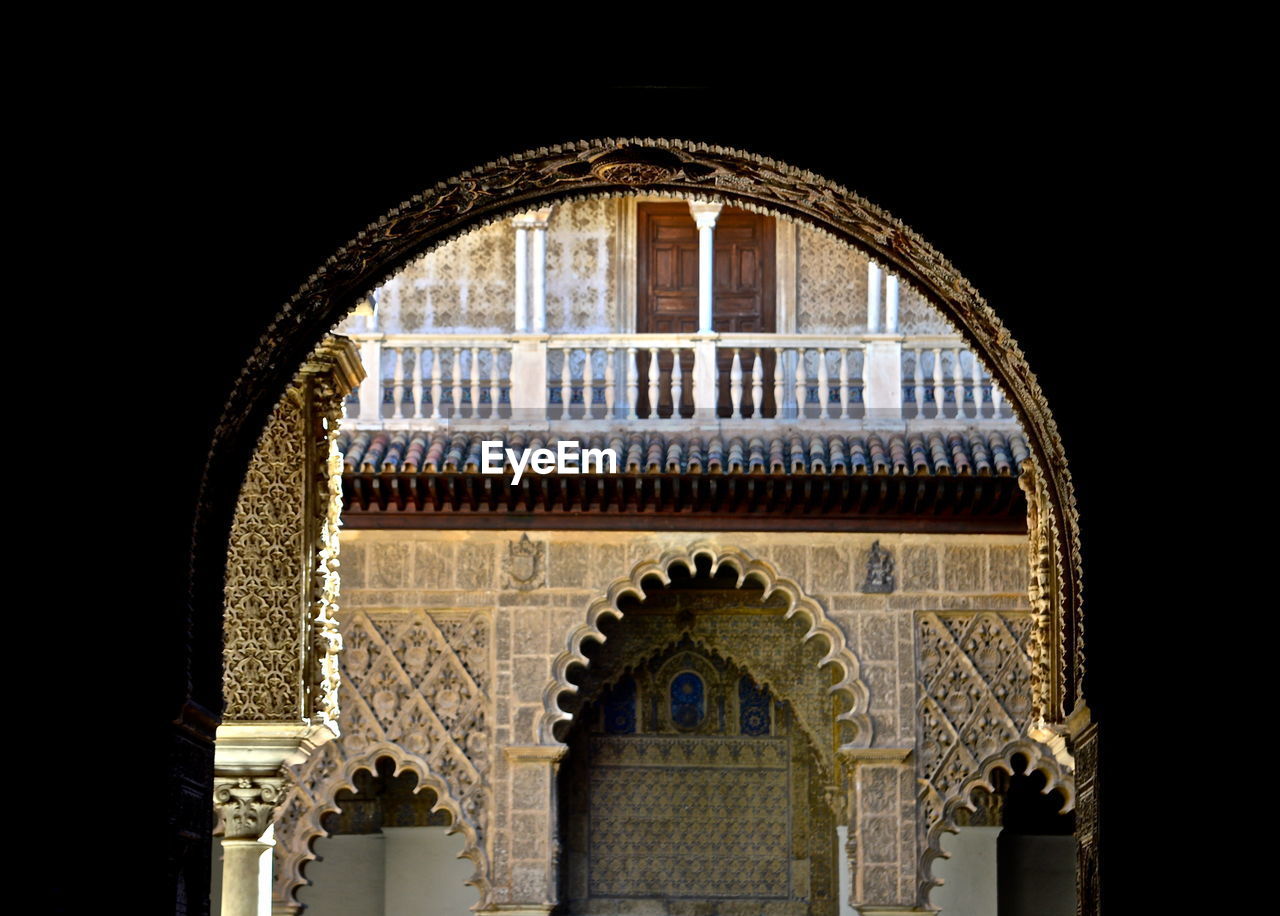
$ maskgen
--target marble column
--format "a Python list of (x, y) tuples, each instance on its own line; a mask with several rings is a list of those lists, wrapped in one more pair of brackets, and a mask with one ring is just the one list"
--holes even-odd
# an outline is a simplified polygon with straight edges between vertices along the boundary
[(215, 778), (214, 802), (224, 826), (221, 901), (221, 916), (271, 916), (271, 852), (274, 847), (271, 829), (274, 812), (284, 793), (285, 780), (283, 776), (263, 777)]
[(879, 265), (873, 260), (868, 260), (867, 306), (867, 333), (872, 334), (881, 333), (881, 316), (880, 312), (882, 271)]
[(689, 208), (699, 232), (699, 267), (698, 308), (699, 314), (698, 333), (713, 333), (714, 247), (714, 227), (723, 205), (717, 203), (690, 201)]
[(716, 346), (713, 317), (714, 301), (714, 227), (722, 208), (722, 204), (694, 201), (689, 201), (689, 208), (699, 232), (698, 338), (694, 345), (694, 360), (692, 386), (696, 418), (714, 419), (719, 395)]

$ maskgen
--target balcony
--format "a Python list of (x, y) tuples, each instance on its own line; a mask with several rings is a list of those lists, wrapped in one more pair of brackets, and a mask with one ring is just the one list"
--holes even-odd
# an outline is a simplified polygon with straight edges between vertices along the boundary
[(956, 335), (853, 334), (845, 336), (801, 334), (404, 334), (354, 333), (369, 378), (349, 400), (344, 428), (351, 430), (441, 430), (461, 424), (469, 430), (570, 428), (585, 431), (628, 429), (779, 429), (803, 423), (805, 428), (901, 430), (939, 425), (1013, 427), (1012, 413), (986, 370)]

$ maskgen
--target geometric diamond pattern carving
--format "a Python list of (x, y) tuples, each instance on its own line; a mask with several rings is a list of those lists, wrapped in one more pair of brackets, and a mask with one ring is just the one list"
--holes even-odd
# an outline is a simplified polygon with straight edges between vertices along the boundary
[(304, 882), (300, 867), (315, 855), (309, 849), (314, 838), (327, 835), (319, 822), (325, 813), (336, 810), (335, 795), (360, 768), (374, 769), (377, 757), (386, 755), (427, 777), (459, 829), (468, 837), (465, 853), (483, 871), (490, 747), (488, 682), (489, 620), (484, 613), (433, 616), (417, 609), (409, 613), (345, 613), (339, 625), (342, 637), (340, 703), (342, 736), (326, 744), (291, 772), (293, 786), (276, 819), (277, 902), (296, 903), (293, 894)]
[(921, 799), (926, 815), (920, 825), (924, 833), (942, 816), (942, 806), (975, 771), (979, 762), (1026, 734), (1032, 709), (1031, 662), (1028, 647), (1033, 621), (1029, 614), (923, 612), (918, 615), (920, 696), (917, 719), (919, 734), (918, 775), (923, 783)]

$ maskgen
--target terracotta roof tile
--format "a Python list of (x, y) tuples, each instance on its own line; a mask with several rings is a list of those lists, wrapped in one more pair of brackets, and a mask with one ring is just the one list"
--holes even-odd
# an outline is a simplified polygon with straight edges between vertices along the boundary
[[(942, 430), (932, 432), (807, 435), (792, 432), (775, 436), (702, 437), (639, 431), (608, 437), (596, 433), (579, 440), (585, 448), (612, 448), (618, 452), (622, 472), (709, 475), (811, 474), (816, 475), (913, 475), (1012, 476), (1029, 454), (1025, 440), (1019, 432)], [(479, 473), (484, 439), (499, 439), (519, 457), (528, 449), (553, 448), (565, 436), (517, 433), (342, 431), (337, 438), (346, 473), (470, 473)]]

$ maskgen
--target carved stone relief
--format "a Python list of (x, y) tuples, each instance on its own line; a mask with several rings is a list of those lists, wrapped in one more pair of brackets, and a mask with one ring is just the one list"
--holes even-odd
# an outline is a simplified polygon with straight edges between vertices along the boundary
[(895, 583), (894, 574), (894, 561), (891, 553), (886, 549), (881, 549), (879, 541), (874, 541), (868, 556), (866, 574), (862, 589), (863, 593), (874, 594), (885, 594), (893, 592)]
[(519, 541), (508, 542), (508, 549), (503, 558), (503, 569), (506, 576), (505, 587), (523, 591), (532, 590), (543, 584), (545, 577), (545, 544), (540, 541), (535, 543), (530, 540), (527, 534), (523, 534)]
[(341, 657), (342, 738), (332, 741), (291, 773), (292, 788), (276, 824), (277, 856), (276, 900), (293, 904), (296, 890), (303, 884), (302, 865), (314, 856), (309, 847), (315, 838), (326, 835), (321, 818), (338, 807), (334, 799), (339, 788), (353, 789), (355, 772), (374, 769), (378, 758), (391, 757), (398, 772), (408, 769), (418, 776), (419, 788), (430, 787), (438, 796), (437, 807), (451, 813), (454, 828), (467, 838), (463, 855), (476, 863), (475, 882), (484, 901), (488, 885), (486, 840), (490, 793), (488, 781), (492, 755), (490, 679), (490, 620), (487, 612), (429, 614), (420, 610), (405, 612), (354, 613), (341, 619), (341, 631), (346, 647)]

